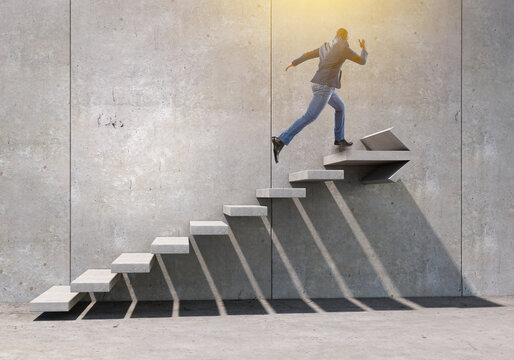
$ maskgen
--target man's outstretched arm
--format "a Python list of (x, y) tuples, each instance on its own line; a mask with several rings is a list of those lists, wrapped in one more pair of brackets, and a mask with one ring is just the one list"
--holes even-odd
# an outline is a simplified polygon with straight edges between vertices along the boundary
[(308, 51), (298, 58), (292, 61), (291, 65), (290, 65), (286, 68), (286, 72), (290, 67), (292, 67), (296, 66), (307, 60), (319, 57), (319, 48), (316, 49), (311, 51)]
[(368, 54), (365, 47), (365, 40), (363, 39), (364, 40), (359, 40), (359, 43), (362, 49), (361, 54), (360, 56), (355, 53), (354, 51), (350, 50), (350, 54), (348, 57), (350, 60), (361, 65), (365, 65), (367, 60), (367, 56)]

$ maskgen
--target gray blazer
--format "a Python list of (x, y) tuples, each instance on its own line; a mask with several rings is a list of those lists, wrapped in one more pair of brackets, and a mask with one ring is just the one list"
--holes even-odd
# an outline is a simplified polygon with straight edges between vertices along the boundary
[[(324, 43), (321, 47), (308, 52), (291, 62), (295, 66), (307, 60), (319, 57), (320, 59), (318, 69), (311, 81), (311, 82), (339, 89), (341, 86), (341, 68), (343, 63), (348, 59), (362, 65), (366, 64), (367, 56), (368, 55), (367, 51), (363, 49), (360, 56), (350, 49), (347, 41), (343, 40), (329, 43)], [(320, 52), (322, 56), (320, 57)]]

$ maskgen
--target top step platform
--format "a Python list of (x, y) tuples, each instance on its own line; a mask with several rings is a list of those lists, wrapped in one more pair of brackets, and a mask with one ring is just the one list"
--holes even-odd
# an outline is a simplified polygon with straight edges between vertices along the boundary
[(381, 165), (400, 162), (406, 162), (411, 160), (411, 155), (409, 151), (376, 151), (358, 150), (348, 149), (338, 153), (329, 155), (324, 157), (323, 162), (323, 166), (334, 166), (357, 165)]
[(341, 166), (345, 167), (354, 166), (370, 166), (374, 167), (361, 179), (361, 183), (368, 184), (391, 183), (398, 179), (402, 169), (411, 159), (411, 153), (408, 147), (399, 140), (392, 132), (393, 128), (389, 128), (361, 138), (361, 141), (367, 150), (356, 150), (352, 148), (345, 148), (339, 152), (324, 157), (323, 161), (323, 165), (327, 167), (332, 166)]

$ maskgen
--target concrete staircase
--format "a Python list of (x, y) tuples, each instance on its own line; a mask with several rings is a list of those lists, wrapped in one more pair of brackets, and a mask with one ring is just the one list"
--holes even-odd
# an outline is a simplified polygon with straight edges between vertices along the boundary
[[(62, 312), (68, 311), (88, 293), (97, 292), (109, 292), (120, 278), (122, 273), (149, 273), (155, 261), (155, 254), (189, 254), (189, 237), (158, 237), (151, 243), (151, 253), (123, 253), (111, 263), (111, 269), (89, 269), (72, 281), (70, 286), (54, 286), (30, 302), (29, 309), (35, 312)], [(389, 183), (395, 182), (401, 169), (411, 159), (409, 150), (392, 132), (391, 128), (369, 135), (360, 140), (367, 150), (344, 149), (338, 153), (324, 157), (323, 164), (326, 168), (337, 167), (367, 166), (372, 168), (361, 180), (363, 184)], [(344, 179), (344, 170), (336, 169), (319, 169), (299, 171), (289, 174), (289, 183), (336, 181)], [(229, 225), (222, 221), (190, 221), (190, 236), (196, 236), (229, 235)], [(277, 199), (306, 198), (306, 188), (263, 188), (256, 190), (256, 198), (267, 199)], [(264, 217), (268, 215), (268, 210), (266, 206), (254, 205), (223, 205), (223, 213), (230, 217)]]

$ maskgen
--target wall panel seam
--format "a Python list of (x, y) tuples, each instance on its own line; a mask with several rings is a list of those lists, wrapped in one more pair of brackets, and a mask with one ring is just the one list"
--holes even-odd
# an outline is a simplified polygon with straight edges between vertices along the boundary
[(72, 149), (72, 83), (72, 39), (71, 41), (72, 33), (71, 28), (72, 4), (72, 0), (69, 0), (69, 250), (69, 283), (71, 283), (72, 269), (71, 259), (72, 259), (71, 249), (72, 241)]

